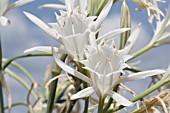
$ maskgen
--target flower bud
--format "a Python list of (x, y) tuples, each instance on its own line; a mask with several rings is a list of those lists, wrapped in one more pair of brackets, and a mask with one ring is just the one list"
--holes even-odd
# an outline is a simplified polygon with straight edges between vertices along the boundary
[[(121, 8), (121, 26), (120, 24), (121, 28), (131, 28), (131, 19), (130, 12), (125, 0), (124, 0)], [(130, 35), (130, 31), (131, 33), (130, 29), (129, 31), (127, 31), (123, 33), (120, 35), (121, 39), (120, 44), (120, 49), (122, 49), (125, 45)]]

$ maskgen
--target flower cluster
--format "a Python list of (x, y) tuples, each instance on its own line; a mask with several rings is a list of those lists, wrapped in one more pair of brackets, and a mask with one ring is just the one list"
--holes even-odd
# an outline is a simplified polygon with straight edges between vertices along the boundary
[[(8, 99), (8, 107), (10, 113), (11, 107), (19, 104), (28, 106), (28, 112), (33, 113), (52, 113), (53, 109), (55, 109), (59, 112), (63, 113), (68, 112), (68, 113), (72, 112), (76, 103), (78, 108), (82, 98), (85, 102), (84, 107), (84, 113), (91, 113), (94, 109), (98, 107), (98, 113), (109, 113), (114, 112), (127, 106), (133, 106), (139, 100), (162, 86), (164, 86), (170, 82), (170, 65), (167, 71), (160, 69), (146, 70), (142, 70), (135, 68), (127, 62), (153, 48), (170, 43), (170, 4), (165, 15), (158, 6), (158, 2), (166, 3), (162, 0), (131, 0), (133, 1), (119, 0), (60, 0), (61, 4), (45, 4), (38, 7), (41, 8), (48, 8), (58, 10), (55, 14), (56, 18), (55, 22), (47, 24), (33, 14), (24, 11), (25, 16), (29, 18), (32, 22), (49, 35), (56, 41), (57, 46), (38, 46), (25, 50), (24, 53), (29, 53), (9, 59), (9, 60), (2, 58), (2, 49), (0, 46), (0, 107), (0, 111), (4, 112), (2, 89), (3, 87)], [(154, 34), (150, 42), (143, 48), (134, 53), (130, 53), (135, 44), (140, 34), (141, 28), (141, 23), (137, 25), (135, 29), (132, 29), (132, 20), (130, 9), (127, 2), (135, 2), (138, 6), (137, 10), (146, 10), (147, 12), (148, 23), (152, 26)], [(42, 87), (35, 81), (27, 70), (17, 63), (12, 61), (20, 58), (31, 57), (34, 56), (52, 56), (54, 59), (54, 64), (47, 70)], [(20, 103), (12, 104), (12, 97), (5, 78), (6, 73), (10, 75), (26, 88), (28, 88), (27, 103)], [(117, 1), (122, 3), (120, 14), (120, 28), (108, 32), (103, 35), (99, 34), (103, 25), (104, 26), (103, 22), (109, 14), (112, 9), (112, 7)], [(10, 0), (0, 0), (0, 25), (5, 26), (10, 25), (10, 20), (6, 17), (6, 13), (12, 9), (19, 7), (35, 0), (18, 0), (10, 5)], [(126, 82), (143, 79), (148, 77), (158, 80), (160, 80), (152, 86), (136, 96), (135, 92), (126, 86)], [(157, 108), (152, 105), (158, 105), (159, 100), (164, 111), (168, 112), (165, 106), (169, 104), (169, 98), (168, 94), (169, 90), (166, 90), (165, 92), (155, 96), (151, 103), (146, 103), (147, 107), (143, 106), (133, 112), (136, 113), (147, 110), (152, 111)], [(15, 73), (6, 67), (12, 63), (16, 67), (23, 72), (33, 85), (31, 87)], [(121, 93), (120, 89), (122, 89), (133, 94), (134, 98), (130, 99)], [(30, 102), (30, 96), (31, 94), (35, 100), (35, 104), (31, 105), (32, 99)], [(48, 80), (51, 73), (52, 79)], [(81, 112), (78, 109), (77, 112)]]
[[(125, 46), (120, 50), (115, 43), (114, 38), (115, 35), (120, 34), (126, 31), (130, 30), (130, 28), (123, 28), (112, 31), (100, 37), (97, 35), (102, 23), (106, 17), (110, 10), (112, 5), (113, 0), (110, 0), (106, 3), (104, 8), (101, 11), (98, 17), (89, 15), (89, 10), (88, 6), (89, 1), (85, 2), (85, 5), (82, 5), (82, 1), (66, 0), (65, 2), (65, 6), (55, 5), (55, 8), (54, 8), (54, 4), (40, 6), (43, 7), (50, 7), (55, 9), (64, 9), (60, 11), (60, 15), (56, 14), (57, 22), (55, 23), (49, 23), (50, 27), (46, 25), (43, 21), (38, 18), (30, 13), (24, 12), (27, 17), (38, 26), (47, 33), (59, 42), (63, 46), (62, 48), (41, 46), (32, 48), (25, 51), (26, 52), (45, 52), (52, 53), (54, 57), (57, 64), (65, 71), (75, 77), (89, 84), (88, 86), (77, 93), (71, 96), (71, 100), (87, 97), (91, 95), (94, 91), (100, 97), (104, 98), (108, 96), (112, 97), (117, 103), (121, 105), (128, 106), (133, 105), (133, 103), (113, 90), (113, 88), (117, 85), (128, 81), (142, 79), (151, 76), (164, 73), (166, 71), (160, 70), (152, 70), (131, 74), (127, 76), (122, 76), (122, 74), (125, 74), (124, 69), (126, 68), (130, 68), (126, 62), (132, 57), (129, 53), (138, 37), (140, 30), (140, 25), (133, 31), (126, 42)], [(81, 64), (86, 73), (82, 73), (77, 70), (72, 68), (68, 65), (61, 61), (57, 56), (57, 54), (62, 54), (60, 53), (69, 55), (77, 65)]]

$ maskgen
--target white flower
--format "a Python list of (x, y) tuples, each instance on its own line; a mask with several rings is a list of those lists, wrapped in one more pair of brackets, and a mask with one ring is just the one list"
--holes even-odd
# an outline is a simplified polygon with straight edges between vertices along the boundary
[(84, 68), (90, 71), (91, 78), (93, 82), (93, 87), (97, 88), (97, 92), (103, 96), (101, 97), (105, 97), (108, 92), (116, 85), (120, 75), (120, 73), (122, 73), (124, 68), (129, 66), (125, 63), (130, 57), (128, 55), (124, 55), (123, 51), (119, 50), (116, 50), (116, 48), (110, 47), (106, 44), (105, 44), (101, 46), (99, 45), (97, 48), (92, 46), (93, 47), (89, 46), (86, 49), (86, 55), (87, 59), (83, 61), (80, 62), (86, 66)]
[(7, 24), (11, 24), (10, 23), (9, 19), (4, 16), (8, 11), (14, 8), (16, 8), (26, 4), (35, 0), (19, 0), (14, 3), (11, 5), (9, 5), (9, 0), (0, 0), (0, 24), (4, 26), (9, 25)]
[[(155, 22), (160, 22), (161, 20), (160, 14), (158, 10), (157, 12), (154, 12), (157, 14), (153, 15), (150, 15), (148, 19), (148, 21), (151, 25), (153, 22), (153, 20), (155, 16), (157, 21)], [(166, 3), (165, 2), (167, 1), (161, 0), (150, 0), (150, 1), (153, 5), (154, 6), (158, 8), (158, 2)], [(164, 15), (163, 14), (163, 16), (164, 16)]]
[[(131, 102), (119, 94), (113, 91), (112, 90), (114, 86), (120, 83), (129, 81), (134, 80), (136, 80), (144, 78), (155, 75), (164, 73), (166, 71), (160, 70), (154, 70), (136, 73), (134, 74), (132, 74), (126, 77), (122, 77), (121, 78), (120, 73), (122, 70), (126, 65), (124, 67), (124, 62), (122, 63), (123, 58), (109, 59), (103, 56), (103, 59), (98, 61), (95, 59), (100, 59), (100, 58), (93, 56), (90, 57), (93, 62), (96, 61), (95, 63), (97, 63), (96, 66), (94, 63), (86, 64), (86, 66), (89, 65), (90, 68), (86, 67), (84, 67), (89, 70), (90, 70), (90, 78), (84, 75), (68, 66), (56, 57), (56, 55), (54, 55), (55, 60), (56, 62), (62, 69), (76, 77), (88, 83), (90, 86), (86, 88), (71, 96), (72, 101), (73, 100), (78, 98), (82, 98), (90, 96), (93, 92), (96, 92), (97, 94), (102, 96), (105, 97), (108, 95), (110, 95), (117, 103), (125, 106), (129, 106), (132, 105), (132, 102)], [(111, 55), (107, 55), (111, 57), (116, 57), (113, 52)], [(113, 70), (117, 68), (118, 68), (118, 72)], [(107, 50), (106, 54), (108, 52)], [(113, 65), (115, 64), (116, 66)]]
[[(77, 8), (72, 11), (71, 12), (71, 8), (67, 7), (68, 11), (60, 11), (61, 15), (60, 16), (56, 14), (57, 22), (58, 23), (51, 23), (52, 28), (48, 27), (46, 24), (36, 17), (34, 15), (24, 12), (27, 17), (43, 30), (51, 36), (62, 44), (67, 52), (67, 54), (68, 54), (74, 58), (74, 60), (78, 61), (83, 59), (84, 52), (83, 51), (84, 45), (89, 43), (91, 39), (89, 39), (89, 34), (94, 33), (94, 34), (97, 32), (105, 18), (109, 12), (111, 8), (112, 4), (112, 0), (109, 0), (108, 2), (96, 20), (96, 21), (93, 20), (97, 17), (92, 16), (88, 17), (86, 15), (82, 14), (79, 8)], [(68, 3), (72, 4), (69, 2), (68, 2)], [(71, 5), (66, 5), (69, 6)]]
[(165, 17), (161, 22), (157, 22), (157, 23), (156, 29), (152, 40), (153, 41), (149, 42), (155, 46), (159, 46), (165, 44), (170, 44), (170, 4), (167, 10), (166, 16)]
[[(156, 3), (158, 0), (152, 0), (153, 3), (152, 3), (147, 0), (132, 0), (140, 7), (136, 9), (138, 10), (145, 9), (146, 9), (148, 14), (148, 20), (151, 24), (152, 22), (152, 17), (156, 17), (155, 18), (158, 22), (160, 19), (160, 15), (164, 16), (163, 12), (157, 7), (157, 3)], [(161, 0), (160, 0), (158, 1), (161, 2), (165, 2)]]
[(71, 56), (76, 60), (82, 59), (83, 57), (83, 50), (84, 44), (87, 44), (89, 39), (89, 34), (90, 32), (89, 25), (94, 22), (92, 21), (97, 17), (86, 17), (86, 15), (80, 13), (78, 8), (71, 13), (66, 12), (64, 11), (60, 11), (61, 15), (60, 16), (56, 14), (57, 22), (58, 23), (50, 23), (51, 28), (50, 28), (44, 23), (40, 20), (34, 16), (30, 14), (25, 12), (26, 16), (29, 18), (43, 30), (49, 34), (55, 39), (63, 45), (65, 50), (67, 50), (67, 53)]
[[(117, 84), (128, 81), (141, 79), (144, 78), (158, 74), (162, 74), (166, 71), (158, 70), (154, 70), (137, 73), (129, 75), (130, 76), (122, 77), (121, 78), (120, 73), (123, 73), (123, 69), (128, 66), (125, 62), (131, 57), (127, 55), (133, 46), (138, 36), (139, 32), (139, 26), (130, 36), (124, 49), (120, 50), (119, 50), (113, 45), (110, 46), (106, 43), (110, 41), (105, 37), (105, 38), (102, 39), (106, 41), (100, 41), (100, 43), (96, 46), (87, 46), (85, 50), (85, 55), (87, 59), (80, 62), (86, 66), (84, 68), (90, 72), (90, 78), (71, 68), (56, 57), (58, 56), (54, 55), (54, 57), (56, 62), (62, 69), (76, 77), (88, 83), (90, 86), (71, 96), (71, 99), (83, 98), (89, 96), (94, 92), (95, 92), (100, 96), (105, 97), (109, 95), (119, 104), (126, 106), (128, 106), (132, 105), (132, 102), (123, 97), (119, 94), (111, 90), (117, 85)], [(104, 36), (109, 36), (108, 34)]]

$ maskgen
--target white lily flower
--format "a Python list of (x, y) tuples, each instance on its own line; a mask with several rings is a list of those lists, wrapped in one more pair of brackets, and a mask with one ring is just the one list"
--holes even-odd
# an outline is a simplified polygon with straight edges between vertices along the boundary
[(4, 26), (5, 26), (10, 24), (10, 20), (4, 16), (9, 10), (19, 7), (35, 0), (19, 0), (14, 3), (10, 5), (9, 4), (9, 0), (0, 0), (0, 24)]
[(62, 44), (67, 52), (71, 56), (76, 60), (82, 59), (83, 57), (83, 50), (84, 44), (87, 44), (89, 39), (89, 34), (90, 32), (89, 25), (94, 22), (92, 21), (97, 17), (86, 17), (83, 13), (82, 15), (80, 11), (77, 7), (72, 13), (69, 13), (64, 11), (60, 11), (61, 15), (60, 16), (56, 14), (57, 22), (58, 23), (50, 23), (50, 24), (52, 28), (49, 27), (43, 22), (39, 19), (33, 15), (25, 12), (25, 15), (30, 19), (43, 30)]
[(165, 18), (160, 22), (158, 22), (156, 28), (152, 41), (150, 43), (154, 45), (154, 46), (158, 46), (166, 44), (170, 44), (170, 4), (167, 10)]
[(60, 60), (58, 59), (56, 55), (54, 55), (55, 60), (56, 62), (62, 69), (76, 77), (90, 84), (90, 86), (82, 90), (77, 93), (72, 95), (71, 98), (72, 100), (80, 98), (88, 97), (89, 96), (94, 92), (95, 92), (100, 96), (105, 97), (109, 95), (119, 104), (126, 106), (131, 106), (133, 103), (128, 100), (119, 94), (113, 91), (112, 92), (113, 86), (114, 87), (121, 82), (125, 82), (128, 81), (142, 79), (151, 76), (164, 73), (166, 71), (160, 70), (154, 70), (148, 71), (132, 74), (126, 77), (121, 77), (120, 74), (127, 65), (126, 63), (125, 63), (128, 58), (121, 53), (124, 52), (120, 50), (118, 51), (113, 48), (106, 45), (103, 45), (97, 48), (88, 46), (88, 48), (86, 51), (86, 53), (88, 57), (88, 59), (81, 62), (86, 66), (84, 68), (90, 71), (90, 78), (82, 74), (68, 66)]
[(94, 87), (97, 88), (97, 93), (98, 91), (100, 95), (105, 96), (109, 90), (110, 90), (118, 83), (115, 81), (118, 81), (120, 74), (121, 73), (123, 73), (123, 69), (129, 66), (125, 63), (130, 57), (128, 55), (124, 55), (123, 51), (119, 50), (117, 50), (111, 46), (110, 48), (107, 44), (102, 45), (104, 46), (93, 47), (89, 46), (86, 49), (86, 55), (87, 59), (80, 62), (86, 66), (84, 68), (90, 71), (91, 78), (93, 82)]
[(126, 82), (128, 81), (142, 79), (151, 76), (164, 73), (166, 71), (160, 70), (154, 70), (148, 71), (132, 74), (126, 77), (121, 77), (120, 74), (123, 73), (123, 69), (127, 67), (126, 61), (132, 56), (128, 55), (129, 52), (133, 46), (138, 36), (140, 29), (140, 24), (139, 27), (133, 32), (132, 33), (127, 42), (124, 49), (120, 50), (119, 50), (114, 46), (114, 42), (112, 43), (113, 45), (109, 46), (107, 42), (113, 34), (108, 33), (108, 34), (101, 38), (99, 38), (99, 42), (94, 45), (90, 45), (86, 46), (85, 51), (85, 55), (87, 59), (85, 60), (79, 61), (85, 66), (84, 68), (90, 72), (90, 79), (86, 76), (71, 68), (56, 57), (58, 56), (54, 55), (54, 57), (56, 62), (62, 69), (76, 77), (90, 84), (90, 87), (84, 89), (79, 92), (78, 93), (71, 96), (71, 99), (74, 99), (86, 97), (90, 95), (94, 92), (95, 92), (100, 96), (105, 97), (109, 95), (119, 104), (126, 106), (128, 106), (132, 105), (132, 102), (123, 97), (119, 94), (111, 90), (116, 86), (116, 85), (122, 82)]
[(89, 34), (92, 32), (96, 32), (99, 28), (109, 12), (111, 8), (112, 4), (112, 0), (109, 0), (108, 2), (101, 13), (95, 21), (93, 20), (97, 17), (93, 16), (87, 17), (85, 14), (81, 13), (80, 8), (77, 8), (72, 11), (71, 4), (70, 6), (71, 2), (67, 2), (67, 12), (65, 11), (60, 11), (61, 15), (57, 15), (56, 13), (57, 23), (52, 23), (50, 24), (52, 28), (48, 27), (45, 23), (33, 15), (26, 12), (23, 13), (33, 22), (43, 30), (51, 36), (59, 41), (64, 47), (64, 48), (70, 56), (73, 56), (74, 60), (78, 61), (83, 59), (84, 53), (83, 51), (84, 45), (88, 44), (90, 39), (89, 38)]
[(83, 49), (84, 45), (88, 43), (90, 30), (89, 27), (92, 22), (93, 24), (93, 20), (97, 17), (88, 17), (80, 12), (79, 8), (77, 8), (71, 13), (65, 12), (60, 10), (61, 16), (60, 16), (56, 14), (56, 16), (58, 21), (59, 22), (50, 24), (52, 26), (53, 32), (54, 30), (57, 35), (57, 38), (60, 43), (61, 43), (71, 56), (75, 56), (73, 57), (76, 61), (77, 60), (83, 59)]
[[(158, 2), (166, 3), (165, 2), (167, 1), (161, 0), (150, 0), (151, 3), (156, 7), (158, 7)], [(155, 22), (160, 22), (161, 20), (160, 13), (158, 12), (154, 12), (157, 13), (156, 16), (157, 14), (156, 19), (157, 21)], [(152, 15), (148, 18), (148, 21), (151, 25), (153, 23), (154, 15)]]

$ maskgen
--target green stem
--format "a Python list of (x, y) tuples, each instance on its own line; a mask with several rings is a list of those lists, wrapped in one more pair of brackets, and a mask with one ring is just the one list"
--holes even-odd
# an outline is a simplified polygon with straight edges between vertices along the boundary
[(58, 103), (66, 90), (70, 85), (72, 83), (69, 81), (65, 81), (67, 82), (64, 82), (61, 88), (57, 91), (56, 92), (55, 102)]
[[(113, 101), (113, 97), (112, 99), (111, 96), (108, 102), (104, 108), (103, 112), (104, 110), (104, 113), (108, 110), (111, 105)], [(117, 85), (113, 88), (113, 91), (117, 92), (119, 87), (119, 84)]]
[[(47, 104), (47, 109), (46, 113), (52, 113), (53, 109), (53, 108), (55, 97), (57, 87), (58, 79), (55, 80), (51, 83), (50, 92)], [(57, 76), (61, 73), (62, 69), (57, 65), (56, 64), (55, 62), (52, 67), (52, 78), (56, 77)], [(62, 55), (60, 59), (63, 61), (65, 60), (66, 56), (67, 55)]]
[(4, 113), (4, 109), (3, 106), (4, 108), (3, 95), (2, 86), (0, 82), (0, 113)]
[(17, 59), (23, 58), (32, 57), (45, 56), (52, 56), (52, 54), (46, 53), (41, 53), (37, 54), (38, 53), (34, 54), (27, 54), (14, 57), (10, 59), (6, 62), (2, 68), (2, 70), (5, 70), (6, 67), (11, 64), (11, 62)]
[[(16, 62), (12, 62), (13, 67), (14, 66), (23, 72), (29, 80), (33, 83), (35, 83), (35, 82), (31, 75), (24, 67), (17, 63)], [(8, 60), (5, 58), (3, 58), (3, 62), (7, 62)]]
[(108, 110), (111, 105), (113, 101), (114, 100), (110, 97), (108, 102), (104, 108), (103, 112), (104, 110), (104, 113)]
[[(0, 113), (4, 113), (4, 107), (3, 94), (2, 85), (0, 81)], [(2, 54), (1, 41), (1, 33), (0, 35), (0, 78), (2, 75)], [(1, 26), (0, 25), (0, 27), (1, 27)], [(1, 32), (1, 31), (0, 30), (0, 32)]]
[(133, 59), (146, 52), (152, 48), (153, 48), (153, 45), (151, 44), (149, 44), (143, 48), (132, 55), (134, 57), (130, 58)]
[[(12, 71), (6, 68), (5, 71), (7, 73), (17, 81), (27, 89), (30, 90), (30, 86), (25, 82), (18, 76)], [(31, 93), (35, 100), (37, 100), (37, 96), (34, 91), (31, 91)]]
[[(21, 105), (26, 106), (28, 106), (28, 104), (24, 102), (16, 102), (18, 103), (13, 103), (11, 106), (13, 107)], [(10, 108), (8, 107), (10, 106), (5, 106), (4, 108), (5, 110)]]
[(104, 113), (103, 110), (104, 103), (105, 97), (104, 99), (101, 95), (99, 98), (98, 113)]
[(70, 105), (67, 112), (66, 111), (67, 106), (66, 106), (62, 109), (60, 113), (71, 113), (72, 110), (74, 106), (77, 101), (78, 100), (72, 100), (70, 103)]
[(89, 101), (89, 97), (86, 97), (85, 100), (84, 112), (82, 113), (88, 113), (88, 109)]
[[(78, 63), (79, 70), (80, 72), (87, 76), (90, 76), (88, 72), (88, 71), (85, 70), (81, 67), (84, 67), (84, 65), (78, 62), (77, 65)], [(87, 113), (88, 112), (89, 98), (90, 97), (86, 97), (84, 101), (85, 101), (84, 112), (82, 113)], [(83, 88), (87, 88), (87, 86), (88, 86), (86, 82), (83, 82)]]
[[(135, 102), (141, 99), (151, 93), (156, 90), (162, 86), (163, 86), (168, 83), (170, 82), (170, 81), (162, 80), (161, 80), (154, 85), (148, 89), (138, 95), (130, 100), (130, 101)], [(126, 106), (121, 105), (117, 107), (116, 107), (113, 109), (108, 110), (106, 113), (111, 113), (119, 110), (125, 107)]]

